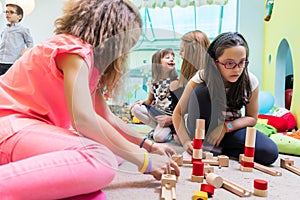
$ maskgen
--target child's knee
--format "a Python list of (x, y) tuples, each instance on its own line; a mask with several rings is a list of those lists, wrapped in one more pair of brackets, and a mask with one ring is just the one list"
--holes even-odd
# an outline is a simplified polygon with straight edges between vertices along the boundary
[(165, 142), (169, 140), (171, 136), (171, 129), (168, 127), (160, 127), (158, 124), (154, 131), (153, 135), (153, 139), (157, 142)]

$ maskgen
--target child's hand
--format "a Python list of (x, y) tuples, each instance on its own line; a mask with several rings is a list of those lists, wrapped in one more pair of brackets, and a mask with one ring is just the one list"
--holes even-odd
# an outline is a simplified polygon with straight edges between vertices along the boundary
[(160, 115), (155, 117), (157, 121), (157, 122), (160, 126), (161, 127), (169, 127), (172, 123), (172, 116), (166, 115)]
[(165, 174), (171, 174), (171, 169), (172, 167), (175, 171), (176, 176), (178, 176), (180, 175), (180, 171), (179, 167), (175, 161), (174, 161), (169, 157), (165, 155), (163, 155), (151, 154), (152, 163), (152, 167), (151, 174), (156, 180), (161, 180), (162, 175)]
[(154, 143), (152, 146), (152, 148), (150, 153), (154, 153), (156, 154), (170, 156), (176, 154), (176, 151), (168, 146), (168, 145), (161, 143)]
[(222, 124), (220, 125), (214, 129), (211, 133), (209, 133), (207, 137), (206, 136), (208, 142), (210, 142), (208, 143), (217, 147), (220, 143), (224, 136), (226, 132), (226, 129), (224, 128), (224, 124)]
[(187, 141), (183, 146), (186, 152), (190, 154), (191, 156), (193, 152), (193, 141)]

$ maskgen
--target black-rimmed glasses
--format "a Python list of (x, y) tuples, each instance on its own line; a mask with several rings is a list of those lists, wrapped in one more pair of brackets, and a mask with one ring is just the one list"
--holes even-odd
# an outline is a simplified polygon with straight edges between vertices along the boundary
[(17, 14), (17, 12), (11, 11), (4, 11), (5, 14)]
[(244, 60), (239, 63), (236, 63), (232, 61), (228, 61), (224, 63), (223, 63), (218, 60), (216, 60), (216, 62), (222, 65), (227, 69), (233, 69), (237, 66), (240, 68), (246, 68), (248, 66), (249, 62), (248, 60)]

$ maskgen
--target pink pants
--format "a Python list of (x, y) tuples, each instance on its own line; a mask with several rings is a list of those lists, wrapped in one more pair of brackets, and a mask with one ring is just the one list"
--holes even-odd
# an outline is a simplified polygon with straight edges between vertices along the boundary
[(86, 138), (78, 136), (65, 129), (45, 124), (37, 124), (25, 128), (0, 144), (0, 195), (2, 200), (35, 200), (60, 199), (73, 197), (69, 199), (106, 199), (104, 194), (100, 190), (106, 186), (113, 180), (118, 164), (115, 155), (104, 146)]

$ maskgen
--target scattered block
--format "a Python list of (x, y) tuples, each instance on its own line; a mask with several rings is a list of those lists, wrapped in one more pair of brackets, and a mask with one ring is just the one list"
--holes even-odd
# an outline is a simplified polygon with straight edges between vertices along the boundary
[(200, 191), (207, 192), (209, 198), (210, 197), (214, 194), (214, 186), (213, 186), (209, 184), (201, 184)]
[(176, 185), (176, 176), (171, 174), (165, 174), (162, 176), (161, 189), (161, 200), (176, 200), (176, 189), (175, 191)]
[(262, 197), (267, 197), (268, 193), (268, 182), (264, 180), (260, 179), (255, 179), (254, 182), (254, 195)]
[(290, 158), (285, 158), (283, 159), (282, 157), (280, 164), (281, 167), (289, 170), (297, 174), (298, 175), (300, 175), (300, 168), (299, 168), (295, 166), (294, 165), (294, 161), (289, 159)]
[[(258, 163), (254, 162), (254, 168), (261, 171), (269, 174), (275, 176), (281, 176), (282, 174), (282, 173), (276, 170), (266, 166), (262, 165)], [(241, 158), (245, 155), (244, 154), (240, 154), (239, 158), (239, 162), (241, 162)]]
[(208, 200), (208, 196), (207, 192), (205, 192), (196, 190), (194, 191), (193, 200)]
[(229, 191), (241, 197), (247, 197), (251, 196), (251, 192), (248, 190), (226, 179), (223, 179), (223, 186), (222, 184), (223, 188), (224, 188)]
[(173, 162), (174, 161), (179, 165), (177, 166), (182, 166), (183, 164), (183, 156), (179, 154), (176, 154), (172, 155)]
[(207, 173), (205, 179), (206, 177), (206, 182), (211, 185), (215, 187), (215, 188), (219, 188), (222, 187), (223, 183), (223, 178), (220, 176), (214, 173)]

